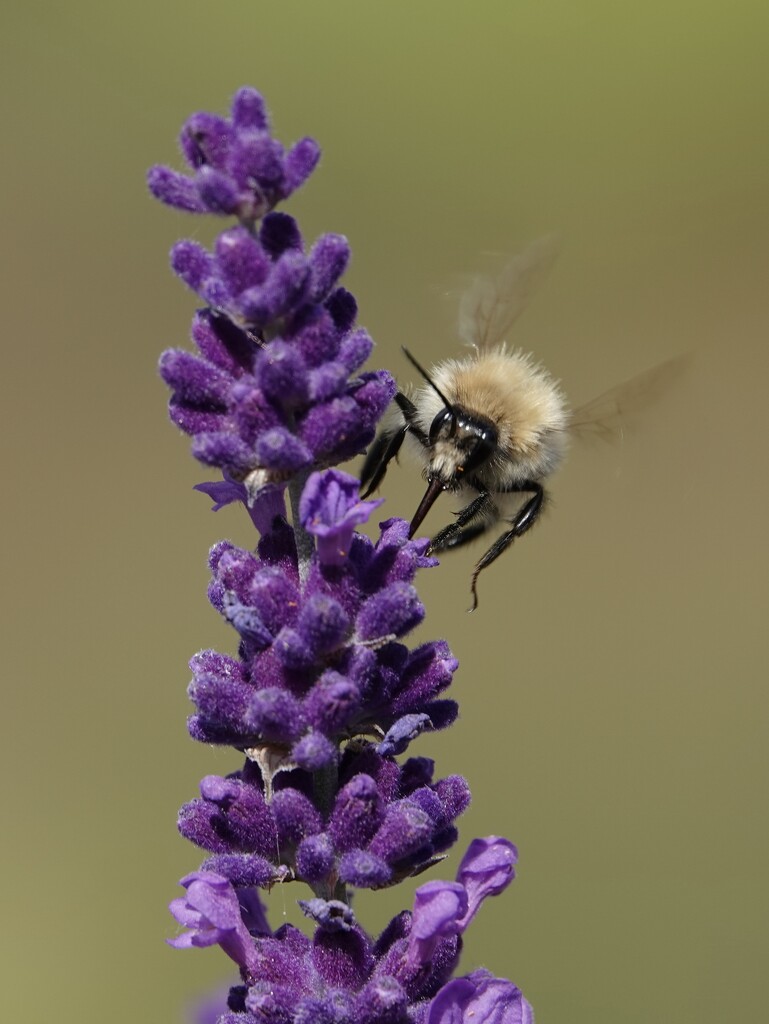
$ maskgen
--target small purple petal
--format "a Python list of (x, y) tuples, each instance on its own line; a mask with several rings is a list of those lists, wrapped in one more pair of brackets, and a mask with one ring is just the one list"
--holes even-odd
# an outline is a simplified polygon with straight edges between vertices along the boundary
[(214, 503), (212, 511), (218, 511), (222, 508), (234, 502), (241, 502), (245, 504), (247, 500), (247, 491), (243, 484), (233, 480), (221, 480), (223, 481), (206, 482), (195, 485), (192, 489), (205, 493)]
[(428, 963), (440, 939), (460, 933), (459, 923), (467, 911), (467, 895), (463, 886), (457, 883), (434, 881), (419, 887), (415, 893), (411, 932), (409, 938), (408, 959), (414, 965)]
[(501, 893), (510, 883), (516, 874), (514, 869), (518, 856), (517, 849), (510, 841), (502, 837), (491, 836), (484, 838), (477, 838), (472, 841), (459, 866), (457, 873), (457, 882), (464, 886), (468, 895), (468, 905), (467, 914), (462, 923), (462, 931), (466, 929), (470, 921), (485, 898)]
[(187, 891), (185, 897), (172, 901), (171, 910), (176, 919), (191, 931), (167, 942), (178, 948), (219, 944), (225, 953), (247, 972), (255, 964), (255, 951), (252, 939), (242, 920), (238, 898), (230, 882), (223, 877), (211, 872), (195, 872), (182, 879), (181, 883)]
[(403, 717), (396, 721), (390, 728), (382, 741), (377, 747), (377, 752), (383, 756), (393, 756), (403, 753), (408, 747), (409, 743), (424, 731), (432, 726), (430, 719), (426, 714), (411, 714)]

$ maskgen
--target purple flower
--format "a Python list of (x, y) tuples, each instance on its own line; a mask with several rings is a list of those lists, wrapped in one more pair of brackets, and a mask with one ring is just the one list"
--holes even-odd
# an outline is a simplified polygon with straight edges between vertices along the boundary
[[(256, 545), (215, 544), (210, 553), (209, 601), (236, 633), (232, 655), (203, 649), (191, 659), (189, 733), (198, 741), (233, 747), (238, 764), (227, 776), (207, 775), (177, 818), (179, 831), (205, 853), (201, 869), (182, 879), (186, 894), (170, 906), (185, 931), (169, 942), (177, 948), (219, 945), (238, 966), (241, 979), (204, 1019), (224, 1024), (457, 1024), (470, 1019), (491, 1024), (527, 1024), (532, 1012), (514, 984), (481, 971), (455, 978), (465, 932), (485, 898), (501, 893), (513, 879), (517, 853), (512, 843), (496, 836), (472, 841), (453, 881), (428, 881), (416, 890), (413, 911), (399, 913), (376, 939), (360, 926), (350, 906), (351, 888), (386, 888), (437, 866), (458, 839), (457, 820), (471, 802), (467, 781), (457, 774), (438, 778), (431, 758), (401, 757), (424, 732), (445, 729), (457, 719), (458, 705), (444, 694), (458, 665), (445, 641), (406, 642), (426, 614), (415, 585), (418, 570), (437, 565), (403, 519), (385, 519), (374, 541), (357, 531), (382, 500), (361, 501), (358, 480), (334, 467), (367, 448), (396, 387), (386, 370), (361, 371), (374, 346), (367, 332), (356, 326), (357, 303), (339, 283), (351, 257), (348, 241), (327, 233), (307, 248), (295, 219), (273, 209), (307, 179), (319, 157), (318, 145), (306, 138), (287, 150), (272, 137), (262, 97), (247, 87), (235, 95), (230, 118), (195, 113), (182, 128), (181, 146), (191, 174), (155, 166), (148, 177), (156, 197), (179, 209), (234, 217), (209, 250), (189, 238), (172, 247), (172, 269), (205, 305), (192, 320), (193, 352), (173, 348), (162, 355), (159, 370), (170, 391), (170, 419), (191, 438), (193, 456), (223, 476), (196, 486), (220, 509), (243, 503), (259, 536)], [(289, 882), (304, 883), (310, 893), (298, 903), (313, 926), (312, 938), (287, 924), (272, 933), (258, 891)]]
[(468, 1021), (478, 1024), (533, 1024), (534, 1018), (530, 1005), (516, 986), (507, 980), (495, 978), (483, 969), (472, 972), (469, 976), (454, 979), (444, 986), (431, 1002), (423, 1024), (463, 1024)]
[(170, 906), (171, 912), (180, 924), (190, 930), (167, 942), (176, 948), (203, 947), (218, 944), (228, 956), (238, 964), (242, 971), (247, 973), (254, 962), (253, 941), (243, 921), (237, 895), (228, 880), (214, 873), (202, 871), (189, 874), (180, 881), (187, 891), (185, 897), (174, 900)]
[(300, 520), (304, 529), (317, 537), (318, 558), (323, 566), (342, 565), (348, 554), (355, 527), (367, 521), (374, 509), (383, 503), (383, 499), (364, 501), (359, 499), (360, 482), (355, 478), (337, 470), (329, 470), (323, 473), (315, 473), (310, 476), (305, 486), (300, 503)]

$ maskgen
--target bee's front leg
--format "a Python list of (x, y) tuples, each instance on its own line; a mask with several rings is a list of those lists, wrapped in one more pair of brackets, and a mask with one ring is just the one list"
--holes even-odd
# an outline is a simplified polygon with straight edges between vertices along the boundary
[[(433, 552), (459, 547), (485, 532), (497, 519), (498, 515), (490, 494), (486, 491), (483, 491), (458, 513), (455, 521), (439, 532), (431, 541), (428, 551)], [(474, 523), (476, 519), (481, 520)]]

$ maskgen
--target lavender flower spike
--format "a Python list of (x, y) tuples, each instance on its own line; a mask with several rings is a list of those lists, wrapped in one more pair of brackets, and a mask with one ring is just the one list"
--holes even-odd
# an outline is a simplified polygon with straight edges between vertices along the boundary
[[(360, 499), (358, 479), (336, 467), (367, 448), (397, 387), (385, 370), (363, 370), (374, 342), (356, 323), (357, 301), (340, 283), (351, 255), (344, 237), (327, 233), (307, 247), (295, 219), (275, 208), (308, 178), (320, 155), (316, 142), (305, 138), (287, 151), (271, 134), (265, 104), (255, 89), (243, 88), (233, 98), (230, 116), (194, 113), (182, 129), (181, 144), (191, 174), (155, 166), (148, 175), (152, 194), (175, 209), (233, 217), (209, 250), (189, 238), (172, 247), (171, 267), (203, 304), (192, 320), (193, 352), (173, 348), (162, 355), (159, 370), (170, 391), (170, 418), (191, 440), (193, 456), (222, 476), (197, 485), (221, 509), (244, 506), (258, 537), (244, 548), (223, 540), (210, 549), (209, 602), (234, 631), (233, 653), (201, 650), (191, 659), (189, 734), (197, 741), (232, 748), (235, 759), (226, 775), (207, 775), (178, 815), (178, 831), (202, 851), (201, 869), (184, 877), (185, 896), (172, 902), (171, 913), (186, 930), (169, 941), (176, 949), (217, 945), (238, 965), (240, 980), (204, 1019), (229, 1024), (532, 1024), (532, 1012), (516, 986), (481, 969), (457, 978), (464, 934), (485, 898), (500, 894), (513, 878), (518, 851), (508, 840), (493, 836), (471, 842), (454, 881), (429, 880), (417, 889), (412, 910), (397, 914), (378, 937), (367, 934), (352, 910), (352, 890), (385, 888), (437, 867), (458, 839), (457, 821), (470, 804), (470, 789), (461, 775), (438, 776), (432, 759), (411, 754), (423, 732), (447, 729), (458, 718), (458, 705), (445, 694), (459, 665), (444, 640), (409, 645), (409, 635), (426, 617), (415, 583), (420, 570), (436, 566), (425, 539), (411, 539), (405, 519), (386, 518), (373, 541), (358, 531), (382, 501)], [(258, 892), (298, 882), (308, 934), (288, 924), (271, 931)]]

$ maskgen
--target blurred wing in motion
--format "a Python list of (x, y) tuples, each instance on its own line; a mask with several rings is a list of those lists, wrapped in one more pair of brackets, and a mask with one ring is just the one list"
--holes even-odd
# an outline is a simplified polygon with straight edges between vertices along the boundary
[(610, 389), (572, 412), (570, 417), (569, 430), (573, 437), (583, 440), (594, 440), (611, 441), (634, 427), (639, 416), (655, 403), (682, 375), (689, 362), (689, 356), (683, 355), (669, 360)]
[(510, 328), (524, 310), (533, 294), (552, 268), (559, 251), (555, 235), (548, 235), (536, 241), (507, 263), (495, 279), (476, 277), (461, 297), (459, 309), (459, 335), (464, 342), (480, 350), (492, 348), (504, 341)]

